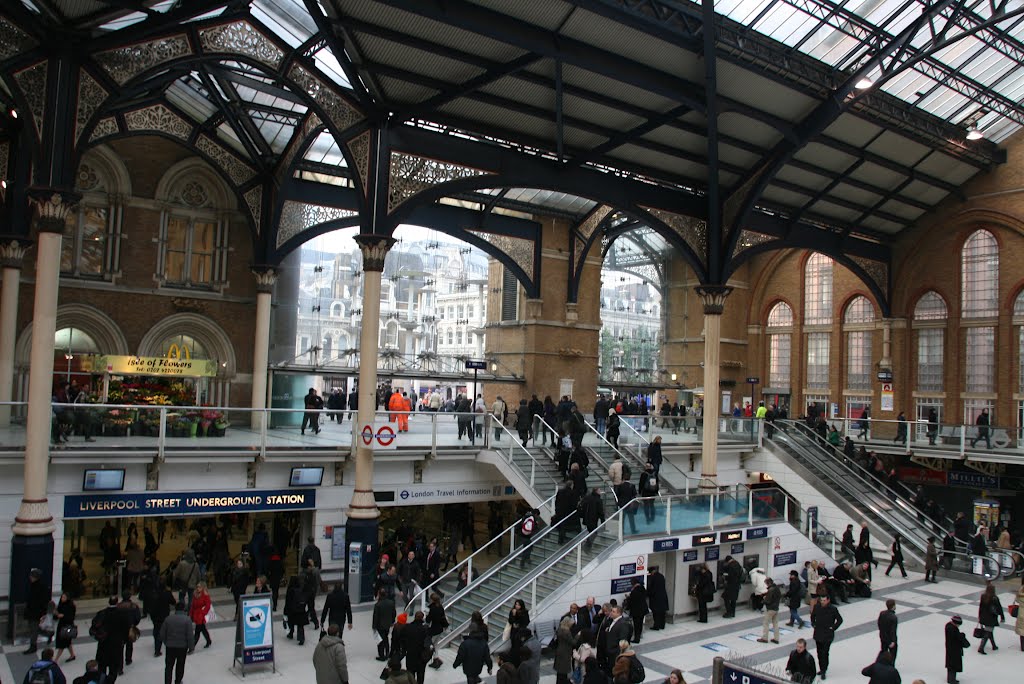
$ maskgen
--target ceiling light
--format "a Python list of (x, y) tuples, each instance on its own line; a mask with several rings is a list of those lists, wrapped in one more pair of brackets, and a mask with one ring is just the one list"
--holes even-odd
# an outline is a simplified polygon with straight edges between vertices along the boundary
[(863, 90), (873, 87), (874, 83), (870, 78), (864, 77), (855, 84), (855, 88), (859, 90)]
[(983, 139), (984, 135), (976, 126), (972, 126), (968, 131), (966, 135), (966, 139), (973, 141)]

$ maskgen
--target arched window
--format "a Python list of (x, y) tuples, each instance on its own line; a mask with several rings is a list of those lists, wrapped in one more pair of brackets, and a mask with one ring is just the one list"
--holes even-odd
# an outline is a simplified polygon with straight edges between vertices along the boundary
[(874, 309), (867, 297), (857, 296), (847, 306), (844, 317), (847, 340), (847, 367), (846, 388), (851, 389), (871, 389), (872, 354), (872, 331), (869, 325), (874, 321)]
[(978, 230), (965, 241), (961, 255), (962, 275), (962, 294), (961, 301), (963, 318), (983, 318), (998, 316), (998, 282), (999, 262), (998, 245), (993, 235), (986, 230)]
[(793, 313), (791, 307), (784, 302), (777, 302), (769, 312), (767, 320), (767, 330), (769, 346), (769, 387), (774, 388), (789, 388), (791, 380), (791, 340), (793, 321)]
[(119, 244), (123, 211), (120, 198), (131, 195), (130, 178), (121, 160), (108, 147), (102, 146), (87, 152), (79, 166), (74, 188), (83, 196), (76, 208), (66, 218), (61, 251), (61, 271), (64, 276), (95, 279), (111, 279), (119, 269)]
[(397, 321), (390, 321), (385, 328), (386, 334), (384, 346), (392, 348), (398, 348), (399, 328)]
[(321, 359), (325, 362), (333, 358), (333, 340), (330, 334), (324, 336), (322, 346)]
[(948, 314), (946, 303), (940, 295), (933, 291), (929, 291), (920, 297), (914, 309), (913, 325), (917, 338), (917, 391), (922, 392), (943, 392), (944, 342), (945, 324)]
[(811, 255), (806, 264), (805, 271), (804, 296), (805, 316), (804, 323), (808, 325), (819, 325), (832, 324), (833, 270), (833, 263), (832, 258), (816, 253)]
[(161, 356), (165, 356), (169, 358), (173, 358), (210, 359), (205, 346), (190, 335), (181, 334), (177, 334), (168, 337), (163, 340), (160, 345)]
[(344, 309), (342, 303), (338, 302), (334, 302), (331, 306), (330, 312), (330, 316), (334, 318), (339, 318), (344, 317)]

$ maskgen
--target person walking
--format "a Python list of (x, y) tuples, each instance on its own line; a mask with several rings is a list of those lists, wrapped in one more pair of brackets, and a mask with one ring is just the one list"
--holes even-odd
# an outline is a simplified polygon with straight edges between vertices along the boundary
[(424, 684), (425, 670), (431, 655), (432, 650), (428, 645), (428, 631), (424, 621), (424, 615), (423, 611), (416, 611), (413, 622), (405, 625), (401, 632), (401, 646), (404, 652), (407, 670), (416, 676), (417, 684)]
[(898, 565), (904, 579), (906, 579), (908, 576), (904, 567), (904, 557), (902, 551), (902, 538), (899, 533), (895, 533), (893, 541), (891, 545), (891, 561), (885, 573), (888, 577), (894, 566)]
[(517, 409), (515, 413), (516, 418), (515, 425), (521, 444), (525, 445), (530, 436), (530, 431), (532, 427), (532, 416), (526, 399), (520, 399)]
[(796, 570), (790, 571), (789, 582), (785, 596), (790, 613), (790, 618), (786, 625), (791, 626), (798, 624), (800, 629), (804, 627), (805, 622), (799, 615), (799, 609), (804, 596), (806, 595), (806, 590), (801, 581)]
[(315, 564), (313, 558), (308, 558), (302, 572), (302, 589), (307, 610), (308, 619), (313, 625), (313, 629), (319, 629), (320, 625), (317, 617), (316, 606), (316, 599), (320, 590), (321, 582), (321, 575), (320, 570)]
[(29, 643), (23, 654), (34, 654), (37, 650), (37, 642), (40, 631), (40, 621), (46, 613), (50, 600), (50, 591), (47, 583), (43, 583), (41, 570), (37, 568), (32, 568), (29, 573), (29, 580), (26, 604), (24, 610), (24, 616), (30, 630)]
[(660, 468), (663, 462), (662, 445), (662, 437), (660, 436), (655, 436), (648, 448), (647, 457), (647, 462), (652, 464), (655, 476), (656, 478), (660, 472)]
[(151, 602), (149, 615), (153, 625), (154, 657), (162, 656), (162, 625), (171, 614), (177, 604), (177, 600), (166, 584), (162, 583), (155, 589)]
[(764, 596), (763, 601), (765, 612), (762, 622), (762, 635), (758, 642), (763, 643), (768, 643), (769, 625), (774, 629), (774, 637), (770, 643), (780, 644), (779, 639), (780, 634), (779, 630), (778, 613), (782, 596), (781, 591), (775, 584), (772, 578), (766, 578), (767, 591)]
[(73, 662), (76, 658), (73, 642), (79, 632), (75, 623), (77, 608), (75, 603), (66, 592), (61, 595), (56, 607), (55, 616), (57, 620), (55, 635), (56, 656), (53, 662), (58, 662), (65, 648), (69, 651), (69, 657), (66, 662)]
[(650, 607), (653, 617), (652, 631), (656, 631), (665, 629), (666, 615), (670, 608), (665, 576), (661, 574), (659, 566), (655, 565), (649, 567), (647, 585)]
[(1018, 606), (1014, 630), (1019, 637), (1020, 641), (1020, 650), (1024, 653), (1024, 577), (1022, 577), (1022, 583), (1016, 595), (1015, 601)]
[(947, 672), (947, 684), (958, 684), (957, 674), (963, 671), (963, 650), (971, 645), (964, 634), (959, 629), (962, 624), (962, 618), (958, 615), (954, 615), (944, 627), (945, 639), (945, 665)]
[(353, 626), (353, 617), (350, 598), (344, 588), (344, 584), (340, 581), (335, 583), (331, 592), (327, 595), (321, 615), (321, 625), (336, 624), (343, 627), (347, 622), (349, 631)]
[(934, 536), (928, 536), (927, 541), (925, 567), (925, 581), (937, 583), (937, 570), (939, 566), (939, 558)]
[(994, 629), (1000, 621), (1005, 622), (1005, 615), (994, 586), (989, 583), (985, 589), (979, 602), (978, 620), (983, 632), (977, 651), (981, 654), (986, 654), (985, 648), (986, 642), (991, 643), (993, 652), (999, 649), (994, 640)]
[(842, 536), (841, 547), (841, 551), (844, 555), (843, 560), (851, 562), (855, 562), (855, 543), (853, 533), (853, 524), (848, 524)]
[(817, 673), (814, 658), (806, 649), (806, 641), (803, 638), (797, 639), (795, 649), (791, 651), (784, 670), (789, 674), (791, 681), (800, 684), (811, 684), (814, 680)]
[(714, 600), (715, 587), (712, 573), (706, 563), (702, 563), (700, 567), (695, 585), (692, 591), (698, 603), (698, 623), (708, 623), (707, 610), (708, 604)]
[(213, 644), (207, 626), (207, 618), (212, 608), (212, 599), (207, 591), (205, 582), (201, 582), (196, 585), (196, 591), (189, 612), (190, 617), (194, 625), (194, 634), (190, 652), (194, 652), (195, 648), (198, 644), (200, 634), (204, 637), (206, 642), (204, 648), (208, 648)]
[(85, 673), (74, 679), (72, 684), (105, 684), (106, 680), (102, 673), (99, 670), (99, 663), (95, 660), (90, 660), (86, 662), (86, 669)]
[(605, 436), (608, 442), (617, 450), (619, 447), (618, 442), (620, 435), (620, 419), (617, 412), (613, 407), (609, 410)]
[(595, 487), (582, 499), (579, 506), (582, 520), (588, 531), (588, 535), (583, 545), (584, 550), (589, 552), (592, 548), (595, 537), (594, 531), (605, 522), (605, 514), (603, 502), (599, 489)]
[(887, 653), (891, 656), (891, 661), (894, 665), (897, 656), (898, 644), (897, 630), (898, 628), (898, 618), (895, 612), (896, 601), (890, 597), (885, 603), (886, 609), (880, 612), (877, 621), (877, 625), (880, 642), (880, 652), (879, 657)]
[(639, 496), (643, 497), (644, 518), (648, 524), (653, 523), (656, 517), (655, 506), (655, 499), (659, 494), (659, 483), (656, 471), (654, 465), (650, 462), (646, 462), (644, 471), (640, 475), (638, 490)]
[(904, 411), (900, 411), (897, 417), (897, 433), (893, 443), (899, 443), (906, 444), (908, 431), (906, 416)]
[(574, 625), (573, 618), (567, 615), (562, 617), (556, 630), (554, 638), (554, 657), (553, 668), (556, 674), (556, 684), (569, 684), (569, 676), (573, 668), (573, 649), (576, 639), (572, 632)]
[(819, 596), (819, 602), (814, 617), (813, 638), (815, 642), (819, 668), (819, 675), (822, 680), (826, 680), (829, 663), (829, 652), (837, 630), (843, 624), (843, 619), (838, 610), (832, 603), (828, 595)]
[(348, 684), (349, 678), (345, 646), (340, 634), (339, 624), (329, 624), (327, 628), (326, 634), (320, 639), (314, 650), (312, 658), (315, 674), (316, 684)]
[(236, 621), (240, 608), (240, 604), (241, 596), (245, 594), (248, 588), (249, 580), (249, 570), (244, 564), (242, 558), (238, 558), (232, 571), (231, 576), (230, 589), (233, 597), (235, 608), (234, 614)]
[(290, 579), (286, 592), (284, 610), (284, 614), (288, 624), (289, 630), (286, 637), (293, 640), (297, 629), (297, 642), (301, 647), (305, 642), (305, 635), (304, 628), (309, 622), (306, 597), (299, 577), (293, 575)]
[(174, 614), (170, 615), (161, 623), (159, 631), (159, 642), (163, 644), (165, 651), (164, 684), (172, 684), (172, 671), (174, 675), (174, 684), (181, 684), (183, 679), (187, 655), (193, 644), (193, 625), (187, 613), (187, 606), (182, 602), (177, 602)]
[(319, 419), (319, 413), (324, 407), (323, 399), (317, 394), (316, 388), (310, 388), (308, 394), (303, 398), (304, 410), (300, 431), (303, 436), (308, 425), (311, 427), (315, 434), (320, 434)]
[(452, 667), (461, 667), (466, 679), (467, 684), (479, 684), (482, 680), (480, 676), (485, 666), (490, 677), (493, 670), (493, 663), (486, 637), (486, 633), (475, 629), (470, 629), (461, 642)]
[(725, 558), (724, 565), (724, 579), (723, 600), (724, 608), (722, 618), (734, 618), (736, 610), (738, 597), (743, 575), (743, 571), (738, 562), (730, 555)]
[(378, 589), (377, 594), (377, 600), (374, 606), (371, 622), (372, 629), (377, 633), (377, 647), (378, 655), (375, 660), (382, 662), (387, 661), (390, 654), (389, 645), (389, 632), (396, 619), (396, 610), (394, 600), (382, 589)]
[[(138, 626), (142, 618), (140, 607), (131, 600), (131, 594), (130, 590), (126, 589), (121, 594), (121, 600), (116, 607), (122, 616), (123, 621), (128, 624), (128, 633), (124, 645), (124, 665), (131, 665), (133, 661), (134, 642), (139, 635)], [(134, 630), (134, 638), (132, 638), (132, 630)]]
[(539, 514), (539, 509), (529, 509), (523, 515), (518, 526), (518, 531), (522, 541), (522, 549), (520, 553), (520, 567), (523, 568), (529, 563), (532, 550), (532, 540), (536, 537), (540, 527)]
[(978, 441), (984, 439), (987, 449), (991, 450), (990, 428), (989, 430), (990, 420), (988, 409), (982, 409), (981, 413), (976, 417), (975, 424), (976, 433), (971, 442), (972, 449)]
[(891, 653), (887, 652), (883, 652), (878, 657), (875, 662), (862, 669), (861, 674), (869, 679), (868, 684), (901, 684), (901, 678), (893, 663), (893, 657)]
[(860, 415), (859, 426), (858, 439), (867, 440), (869, 431), (870, 419), (870, 407), (865, 406)]
[(39, 659), (31, 665), (26, 673), (23, 684), (35, 684), (38, 682), (48, 682), (48, 684), (66, 684), (66, 680), (65, 676), (57, 664), (54, 660), (54, 652), (52, 648), (44, 648)]
[(499, 394), (491, 407), (491, 420), (494, 427), (494, 440), (500, 440), (502, 431), (502, 427), (504, 420), (504, 416), (507, 410), (507, 405)]
[(427, 631), (431, 644), (431, 649), (435, 655), (430, 665), (434, 669), (439, 669), (444, 662), (437, 656), (438, 650), (438, 643), (444, 631), (448, 629), (449, 625), (441, 599), (440, 595), (433, 593), (430, 597), (428, 611), (425, 622), (427, 626)]

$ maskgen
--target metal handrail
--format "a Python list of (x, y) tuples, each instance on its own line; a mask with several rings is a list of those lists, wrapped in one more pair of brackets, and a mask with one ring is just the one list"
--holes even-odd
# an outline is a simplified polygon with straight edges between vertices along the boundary
[[(419, 597), (421, 601), (421, 609), (426, 610), (428, 597), (432, 589), (439, 585), (444, 580), (464, 566), (468, 566), (469, 576), (467, 587), (474, 582), (472, 575), (473, 569), (473, 558), (482, 553), (492, 545), (504, 539), (508, 533), (511, 541), (509, 550), (510, 556), (515, 549), (515, 531), (521, 521), (518, 519), (500, 533), (450, 569), (446, 571), (433, 582), (423, 587), (407, 601), (405, 612), (409, 612)], [(556, 494), (544, 501), (543, 505), (553, 504)]]
[[(512, 454), (513, 448), (518, 448), (529, 458), (533, 465), (532, 466), (529, 481), (530, 487), (535, 487), (536, 477), (537, 471), (541, 472), (557, 487), (559, 483), (546, 469), (544, 465), (534, 457), (532, 453), (518, 441), (518, 435), (513, 435), (505, 425), (497, 420), (492, 427), (499, 426), (510, 439), (510, 443), (508, 447), (508, 457), (507, 461), (510, 465), (514, 465)], [(504, 452), (504, 446), (498, 448), (496, 444), (491, 443), (491, 449), (499, 453)]]
[[(691, 487), (690, 482), (694, 481), (694, 487), (699, 489), (703, 483), (708, 487), (716, 486), (712, 481), (706, 478), (698, 477), (693, 477), (684, 472), (675, 464), (663, 458), (662, 469), (667, 464), (673, 468), (675, 472), (684, 478), (684, 489), (685, 493), (689, 493)], [(640, 451), (640, 446), (641, 442), (645, 442), (649, 448), (650, 442), (645, 439), (640, 433), (627, 423), (623, 421), (620, 425), (620, 427), (624, 426), (638, 436), (638, 448), (637, 461), (642, 467), (644, 464), (641, 460), (644, 456)]]
[[(836, 447), (825, 440), (824, 445), (827, 451), (831, 451), (835, 460), (848, 469), (867, 475), (871, 479), (865, 480), (869, 483), (873, 482), (896, 497), (900, 497), (906, 501), (898, 501), (905, 504), (913, 510), (909, 512), (919, 517), (923, 517), (931, 526), (934, 533), (937, 529), (943, 531), (952, 528), (953, 521), (947, 518), (946, 524), (935, 520), (910, 504), (908, 496), (899, 492), (888, 483), (875, 478), (872, 473), (855, 461), (851, 461), (847, 456)], [(805, 424), (796, 422), (797, 431), (808, 435), (818, 443), (821, 437), (812, 431), (814, 430)], [(912, 495), (916, 493), (903, 483), (897, 483)]]

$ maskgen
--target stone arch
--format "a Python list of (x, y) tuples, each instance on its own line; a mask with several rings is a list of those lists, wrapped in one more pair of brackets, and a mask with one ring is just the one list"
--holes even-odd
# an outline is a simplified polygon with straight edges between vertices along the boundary
[(212, 357), (220, 362), (217, 376), (230, 379), (237, 373), (236, 358), (233, 345), (229, 337), (219, 325), (211, 319), (196, 313), (183, 312), (168, 316), (150, 328), (139, 343), (138, 356), (162, 356), (161, 343), (170, 336), (182, 334), (191, 336), (204, 345)]
[[(195, 156), (181, 161), (170, 167), (161, 177), (157, 185), (154, 196), (158, 202), (224, 211), (235, 209), (237, 205), (233, 191), (227, 186), (219, 174), (204, 161)], [(194, 195), (198, 189), (206, 192), (206, 197)]]
[[(103, 353), (114, 355), (126, 355), (130, 353), (128, 344), (124, 335), (117, 323), (103, 311), (85, 304), (71, 303), (58, 306), (56, 318), (56, 330), (71, 327), (78, 328), (89, 334)], [(15, 348), (16, 364), (23, 367), (29, 363), (32, 340), (32, 326), (28, 325), (18, 338)]]
[(78, 165), (75, 180), (76, 189), (86, 192), (104, 192), (108, 195), (123, 197), (128, 197), (132, 195), (132, 186), (130, 174), (122, 159), (108, 145), (97, 145), (84, 152)]

